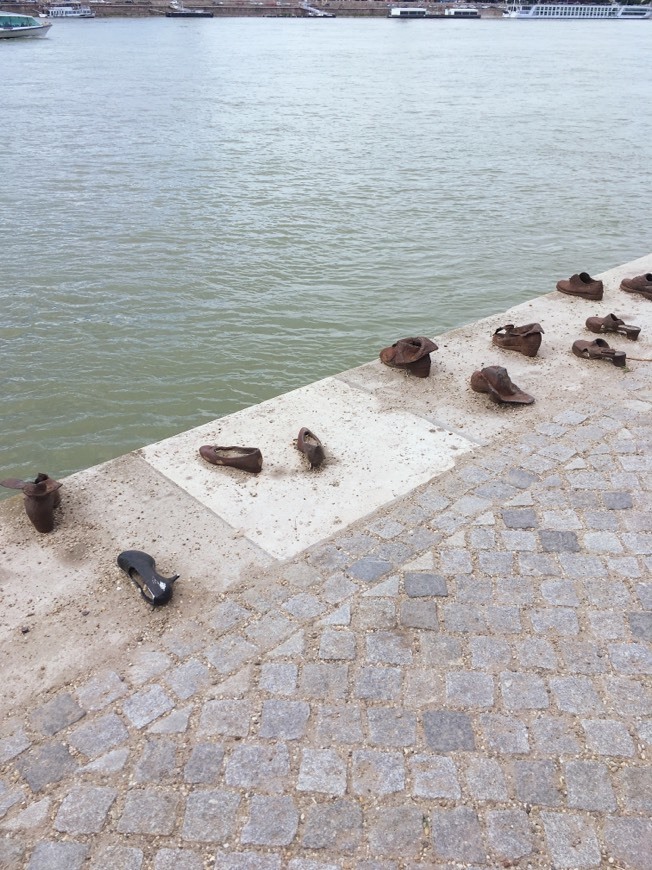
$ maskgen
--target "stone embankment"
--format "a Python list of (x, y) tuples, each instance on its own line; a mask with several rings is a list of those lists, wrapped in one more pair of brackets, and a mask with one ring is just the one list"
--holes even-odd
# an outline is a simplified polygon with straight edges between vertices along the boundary
[[(652, 255), (604, 273), (605, 299), (597, 303), (549, 292), (506, 312), (437, 337), (430, 378), (419, 380), (374, 361), (65, 479), (54, 532), (39, 536), (25, 518), (20, 497), (0, 504), (0, 654), (3, 700), (0, 727), (0, 867), (36, 870), (203, 870), (334, 870), (493, 870), (498, 867), (648, 870), (652, 865), (652, 582), (652, 302), (619, 290), (621, 278), (652, 271)], [(577, 358), (569, 350), (574, 339), (596, 337), (584, 328), (586, 317), (613, 313), (643, 328), (638, 342), (608, 334), (608, 343), (628, 353), (627, 368)], [(114, 562), (124, 548), (150, 551), (163, 574), (181, 573), (171, 604), (149, 609)], [(489, 364), (506, 366), (516, 384), (537, 398), (532, 406), (504, 407), (468, 389), (471, 371)], [(205, 464), (196, 451), (203, 444), (254, 444), (264, 451), (263, 471), (258, 477)], [(536, 321), (546, 330), (538, 357), (528, 358), (493, 347), (489, 338), (497, 327)], [(309, 426), (326, 444), (327, 463), (312, 472), (292, 442), (301, 426)]]

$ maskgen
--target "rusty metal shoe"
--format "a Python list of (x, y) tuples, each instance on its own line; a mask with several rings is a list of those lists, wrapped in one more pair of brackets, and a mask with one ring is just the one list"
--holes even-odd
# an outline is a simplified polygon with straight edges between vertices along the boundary
[(621, 290), (632, 293), (638, 293), (647, 299), (652, 300), (652, 273), (647, 273), (628, 279), (622, 279), (620, 286)]
[(306, 455), (312, 468), (317, 468), (324, 462), (325, 456), (323, 446), (319, 438), (307, 428), (303, 427), (299, 432), (296, 444), (298, 450)]
[(471, 386), (474, 391), (487, 394), (495, 403), (520, 404), (532, 404), (535, 400), (532, 396), (524, 392), (512, 382), (505, 368), (500, 366), (491, 366), (475, 371), (471, 377)]
[(586, 321), (585, 326), (591, 331), (595, 333), (613, 332), (621, 334), (632, 340), (637, 340), (641, 330), (638, 326), (629, 325), (625, 324), (623, 320), (611, 313), (605, 317), (589, 317)]
[(584, 340), (576, 340), (572, 346), (572, 351), (576, 356), (588, 359), (604, 360), (612, 363), (618, 367), (626, 367), (626, 356), (625, 352), (616, 350), (610, 347), (608, 343), (602, 339), (597, 339), (591, 342)]
[(263, 463), (261, 449), (248, 447), (232, 446), (222, 446), (205, 445), (199, 448), (200, 457), (214, 465), (234, 468), (257, 474), (261, 471)]
[(39, 473), (33, 482), (16, 479), (7, 479), (0, 482), (2, 486), (23, 491), (25, 512), (37, 531), (43, 533), (50, 533), (54, 527), (54, 509), (60, 505), (60, 495), (59, 490), (62, 484), (43, 473)]
[(594, 279), (587, 273), (583, 272), (578, 274), (574, 274), (570, 279), (558, 281), (556, 286), (557, 290), (565, 294), (583, 298), (598, 302), (602, 299), (604, 289), (602, 280)]
[(428, 377), (431, 363), (430, 353), (438, 349), (437, 344), (425, 337), (420, 336), (401, 339), (391, 346), (382, 350), (379, 355), (382, 362), (391, 367), (403, 369), (410, 372), (414, 376), (422, 378)]
[(496, 330), (492, 338), (492, 343), (503, 349), (519, 352), (528, 357), (535, 357), (540, 347), (544, 331), (538, 322), (517, 327), (512, 324), (508, 324)]

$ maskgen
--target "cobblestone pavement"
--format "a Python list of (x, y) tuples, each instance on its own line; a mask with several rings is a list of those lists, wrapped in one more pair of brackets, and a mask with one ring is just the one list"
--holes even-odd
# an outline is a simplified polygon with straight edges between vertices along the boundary
[(469, 455), (448, 473), (321, 545), (213, 601), (202, 624), (181, 624), (156, 647), (141, 647), (118, 672), (97, 673), (81, 684), (66, 687), (23, 718), (6, 723), (0, 742), (0, 867), (36, 870), (224, 869), (289, 870), (535, 867), (539, 868), (652, 868), (651, 676), (652, 672), (652, 394), (645, 364), (623, 375), (624, 397), (618, 408), (577, 404), (519, 441)]

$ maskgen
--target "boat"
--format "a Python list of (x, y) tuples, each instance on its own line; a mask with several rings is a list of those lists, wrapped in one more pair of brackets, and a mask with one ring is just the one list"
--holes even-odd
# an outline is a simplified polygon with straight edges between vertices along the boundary
[(72, 2), (66, 5), (51, 6), (46, 9), (46, 16), (50, 18), (95, 18), (95, 12), (87, 5)]
[(0, 10), (0, 38), (7, 38), (34, 37), (41, 38), (47, 36), (49, 30), (52, 24), (48, 22), (40, 20), (32, 16), (3, 11)]
[(169, 4), (169, 8), (165, 13), (166, 18), (213, 18), (214, 14), (213, 11), (194, 8), (190, 9), (184, 7), (182, 0), (174, 0)]
[(477, 8), (473, 7), (453, 7), (445, 9), (444, 14), (436, 14), (429, 12), (427, 8), (421, 7), (391, 7), (388, 13), (388, 17), (395, 20), (428, 19), (480, 19), (481, 17)]
[(592, 2), (584, 3), (573, 0), (566, 2), (562, 0), (544, 0), (544, 2), (508, 2), (503, 17), (526, 20), (553, 19), (575, 19), (648, 20), (652, 18), (652, 7), (648, 5), (625, 5), (607, 0), (603, 2)]
[(388, 17), (394, 19), (405, 20), (419, 18), (427, 18), (427, 11), (425, 8), (417, 7), (391, 7), (388, 14)]

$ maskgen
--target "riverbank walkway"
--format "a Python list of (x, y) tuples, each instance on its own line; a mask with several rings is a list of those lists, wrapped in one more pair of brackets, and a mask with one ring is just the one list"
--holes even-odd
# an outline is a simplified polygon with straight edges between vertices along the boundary
[[(584, 330), (585, 317), (612, 312), (644, 328), (638, 343), (607, 334), (609, 343), (636, 358), (652, 358), (652, 302), (619, 291), (620, 279), (652, 270), (652, 255), (606, 273), (604, 302), (596, 304), (552, 293), (438, 338), (430, 378), (420, 381), (374, 362), (65, 479), (60, 516), (52, 535), (36, 535), (16, 498), (0, 506), (1, 673), (5, 697), (0, 735), (0, 867), (36, 870), (281, 870), (452, 870), (456, 868), (652, 868), (652, 362), (630, 361), (626, 370), (572, 356), (572, 340), (595, 337)], [(131, 547), (152, 552), (162, 573), (181, 573), (171, 605), (152, 611), (114, 564), (118, 552)], [(496, 406), (467, 387), (472, 370), (490, 364), (505, 365), (516, 384), (537, 397), (533, 407)], [(204, 465), (195, 455), (203, 442), (261, 446), (266, 464), (257, 478)], [(539, 321), (546, 331), (539, 357), (530, 359), (491, 347), (490, 335), (505, 323)], [(321, 471), (309, 471), (291, 440), (304, 425), (323, 439), (329, 461)]]

